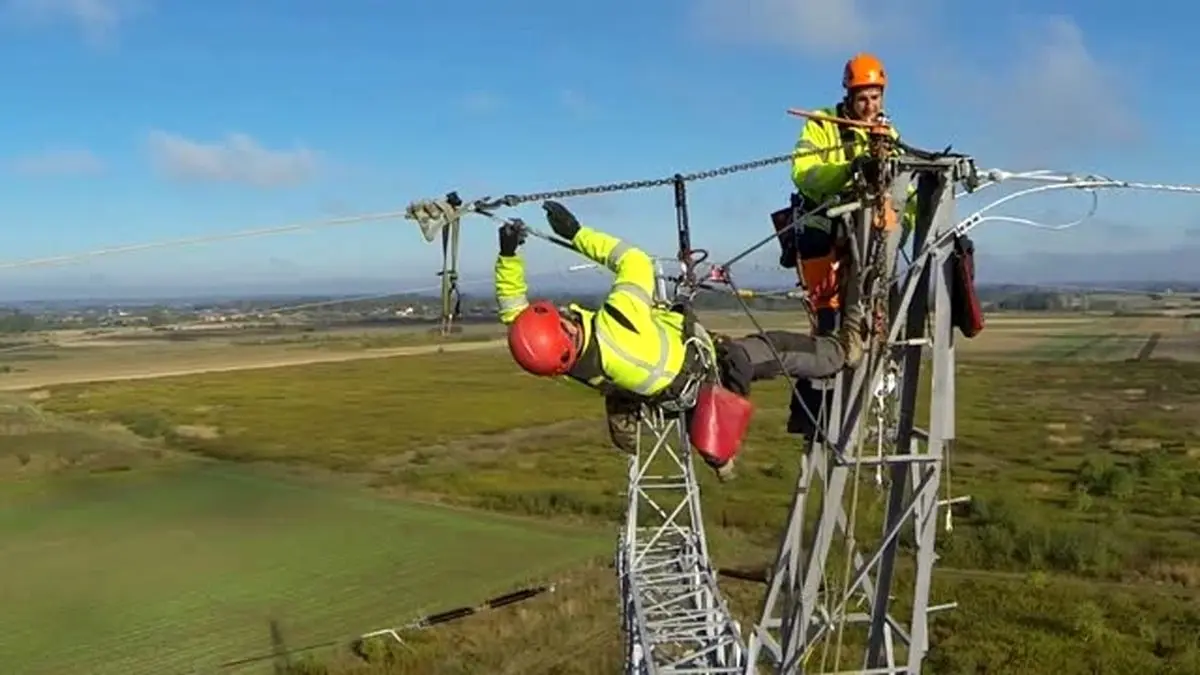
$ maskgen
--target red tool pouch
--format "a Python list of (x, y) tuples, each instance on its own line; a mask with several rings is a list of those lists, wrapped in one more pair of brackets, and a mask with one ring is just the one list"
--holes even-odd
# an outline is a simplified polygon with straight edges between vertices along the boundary
[(721, 465), (736, 455), (747, 433), (753, 412), (753, 404), (747, 399), (717, 384), (707, 383), (701, 386), (693, 413), (689, 433), (693, 447), (711, 463)]
[(954, 248), (951, 261), (952, 269), (951, 290), (952, 322), (966, 338), (972, 338), (980, 333), (985, 327), (982, 309), (977, 296), (975, 285), (974, 244), (968, 237), (955, 235)]

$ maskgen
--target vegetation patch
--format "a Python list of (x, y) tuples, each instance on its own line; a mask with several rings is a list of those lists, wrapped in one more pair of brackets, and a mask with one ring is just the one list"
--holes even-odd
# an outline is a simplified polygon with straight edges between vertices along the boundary
[(62, 478), (0, 487), (0, 594), (10, 609), (0, 619), (6, 645), (0, 657), (0, 671), (30, 673), (87, 672), (101, 674), (192, 672), (262, 652), (269, 644), (269, 622), (277, 619), (301, 645), (336, 639), (407, 622), (426, 612), (470, 603), (609, 551), (612, 542), (589, 532), (425, 506), (381, 501), (355, 492), (205, 461), (156, 470)]
[[(967, 360), (959, 366), (956, 444), (945, 479), (947, 496), (970, 495), (972, 501), (955, 511), (953, 531), (939, 534), (941, 557), (935, 577), (934, 602), (961, 601), (960, 607), (935, 618), (931, 673), (1088, 672), (1143, 673), (1196, 672), (1200, 614), (1194, 611), (1199, 507), (1200, 364), (1154, 360), (1083, 362), (1089, 338), (1077, 335), (1059, 346), (1077, 355), (1069, 361), (1049, 354), (1041, 362)], [(536, 380), (519, 372), (502, 353), (459, 353), (137, 382), (61, 387), (43, 405), (90, 420), (116, 422), (175, 448), (207, 456), (351, 470), (365, 475), (380, 490), (551, 521), (583, 521), (604, 527), (610, 540), (624, 510), (625, 458), (607, 443), (599, 397), (578, 387)], [(593, 584), (569, 598), (556, 594), (521, 612), (474, 618), (414, 637), (413, 648), (373, 666), (340, 663), (354, 672), (610, 672), (620, 660), (610, 571), (591, 570)], [(701, 465), (706, 517), (716, 561), (723, 566), (766, 565), (787, 512), (798, 468), (799, 442), (785, 433), (788, 397), (785, 382), (758, 384), (753, 394), (758, 410), (733, 483), (718, 485)], [(859, 540), (878, 537), (884, 495), (869, 482), (860, 493)], [(755, 619), (762, 587), (727, 582), (726, 591), (746, 624)], [(551, 663), (561, 644), (580, 641), (595, 659)], [(184, 437), (180, 425), (217, 429), (216, 438)], [(1093, 351), (1125, 334), (1111, 330), (1092, 335), (1117, 335), (1090, 343)], [(498, 622), (509, 622), (504, 641), (487, 636)]]

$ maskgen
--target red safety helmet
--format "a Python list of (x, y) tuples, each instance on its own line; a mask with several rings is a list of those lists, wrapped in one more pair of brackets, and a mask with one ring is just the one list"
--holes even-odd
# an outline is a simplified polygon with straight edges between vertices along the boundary
[(529, 373), (540, 376), (552, 376), (565, 374), (575, 363), (578, 357), (578, 350), (574, 337), (564, 324), (565, 320), (552, 302), (540, 300), (532, 303), (521, 312), (509, 326), (507, 337), (509, 350), (519, 366)]

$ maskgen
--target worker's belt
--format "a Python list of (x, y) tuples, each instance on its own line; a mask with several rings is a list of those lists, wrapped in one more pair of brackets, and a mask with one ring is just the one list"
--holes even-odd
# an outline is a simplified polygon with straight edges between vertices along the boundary
[(682, 402), (685, 408), (690, 406), (688, 401), (695, 392), (697, 384), (708, 376), (712, 366), (711, 358), (706, 358), (704, 342), (712, 342), (705, 330), (697, 324), (692, 323), (700, 340), (685, 339), (685, 350), (683, 362), (679, 372), (668, 386), (651, 398), (652, 402), (659, 405)]

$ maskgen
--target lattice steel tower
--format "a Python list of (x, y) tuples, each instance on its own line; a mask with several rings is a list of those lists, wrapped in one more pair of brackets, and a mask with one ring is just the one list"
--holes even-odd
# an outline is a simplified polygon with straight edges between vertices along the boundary
[[(864, 362), (855, 370), (837, 374), (826, 391), (802, 459), (797, 488), (757, 625), (749, 638), (747, 674), (761, 664), (778, 673), (918, 673), (928, 647), (928, 615), (938, 608), (929, 604), (938, 510), (948, 504), (938, 498), (944, 459), (955, 443), (955, 362), (952, 308), (955, 183), (975, 181), (972, 161), (957, 157), (926, 159), (906, 156), (891, 161), (893, 200), (903, 205), (909, 185), (916, 184), (917, 214), (911, 237), (911, 262), (901, 274), (896, 263), (902, 251), (903, 227), (885, 236), (872, 226), (875, 214), (866, 206), (848, 214), (857, 250), (863, 252), (867, 304), (883, 303), (887, 320), (871, 338)], [(863, 471), (878, 472), (887, 490), (885, 513), (880, 523), (861, 523)], [(917, 428), (922, 362), (926, 354), (932, 357), (927, 429)], [(902, 548), (911, 555), (902, 561)]]
[[(626, 523), (618, 543), (617, 556), (627, 674), (712, 673), (741, 673), (745, 662), (745, 649), (741, 634), (716, 586), (716, 572), (710, 561), (692, 452), (682, 411), (645, 406), (638, 431), (637, 449), (629, 464)], [(660, 265), (656, 300), (670, 304), (666, 281)]]
[[(887, 162), (893, 201), (904, 208), (910, 185), (916, 185), (916, 217), (913, 231), (876, 229), (873, 208), (857, 202), (836, 209), (849, 227), (869, 309), (880, 310), (861, 366), (833, 377), (818, 394), (791, 510), (758, 621), (746, 647), (717, 589), (703, 530), (699, 494), (686, 437), (675, 414), (649, 409), (642, 436), (650, 441), (630, 463), (628, 518), (618, 552), (628, 667), (630, 673), (918, 673), (928, 646), (927, 616), (936, 609), (929, 600), (938, 510), (947, 503), (938, 499), (942, 465), (954, 439), (954, 342), (951, 306), (956, 183), (975, 180), (972, 161), (959, 157), (923, 159), (906, 156)], [(864, 468), (887, 486), (886, 511), (879, 523), (862, 523)], [(927, 352), (933, 358), (927, 429), (917, 428), (921, 365)], [(911, 245), (911, 263), (901, 272), (896, 263), (906, 237)], [(652, 467), (672, 467), (665, 475), (651, 475)], [(907, 565), (901, 561), (901, 548), (911, 551)], [(903, 591), (907, 601), (892, 602)]]

